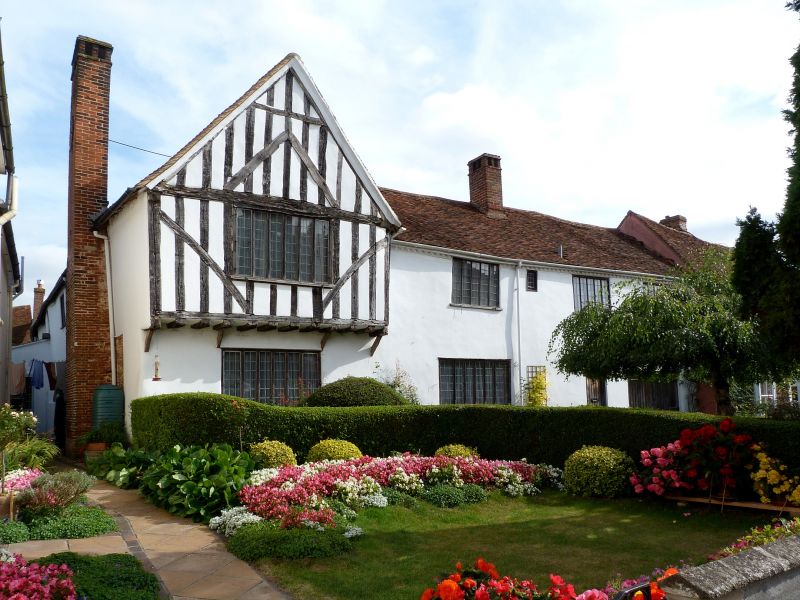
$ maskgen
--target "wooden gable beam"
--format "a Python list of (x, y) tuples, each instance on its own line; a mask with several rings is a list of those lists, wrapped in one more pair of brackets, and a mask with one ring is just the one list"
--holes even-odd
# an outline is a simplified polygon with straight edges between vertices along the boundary
[(267, 146), (254, 155), (237, 173), (232, 175), (224, 184), (224, 189), (229, 190), (233, 190), (240, 184), (244, 182), (265, 159), (272, 156), (289, 137), (291, 133), (287, 131), (283, 131)]
[(324, 126), (324, 122), (319, 118), (291, 111), (287, 111), (263, 104), (255, 102), (251, 105), (255, 108), (266, 111), (271, 114), (277, 116), (289, 117), (313, 125)]

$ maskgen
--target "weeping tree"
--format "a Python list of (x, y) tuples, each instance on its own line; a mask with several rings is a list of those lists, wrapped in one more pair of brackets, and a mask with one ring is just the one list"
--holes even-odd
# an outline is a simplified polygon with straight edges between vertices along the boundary
[[(784, 118), (790, 125), (794, 144), (788, 150), (791, 161), (787, 171), (788, 181), (784, 209), (775, 223), (763, 219), (756, 209), (752, 208), (747, 216), (739, 221), (740, 231), (734, 250), (733, 284), (742, 297), (741, 316), (747, 319), (757, 319), (763, 343), (771, 347), (773, 366), (781, 379), (795, 372), (800, 360), (800, 260), (800, 138), (800, 46), (790, 60), (794, 73), (789, 99), (790, 107), (783, 112)], [(800, 1), (786, 3), (787, 8), (794, 11), (800, 10)]]
[(713, 248), (665, 281), (651, 284), (631, 283), (621, 290), (621, 300), (613, 307), (591, 304), (569, 316), (557, 326), (550, 341), (549, 353), (560, 373), (598, 379), (635, 379), (670, 381), (681, 375), (693, 381), (713, 385), (719, 414), (731, 414), (730, 386), (733, 379), (740, 383), (754, 382), (769, 374), (767, 349), (762, 345), (755, 321), (740, 318), (742, 298), (732, 286), (730, 254), (726, 249)]

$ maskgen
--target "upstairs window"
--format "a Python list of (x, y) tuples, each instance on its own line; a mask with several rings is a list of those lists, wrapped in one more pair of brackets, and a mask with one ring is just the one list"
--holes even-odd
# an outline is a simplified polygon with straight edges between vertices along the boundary
[(320, 352), (236, 350), (223, 350), (222, 389), (223, 393), (269, 404), (294, 405), (320, 387)]
[(328, 283), (331, 277), (330, 258), (330, 225), (328, 220), (296, 216), (251, 209), (236, 209), (236, 242), (235, 265), (236, 275), (251, 277), (314, 283)]
[(580, 276), (573, 276), (573, 286), (574, 308), (577, 312), (591, 303), (598, 303), (606, 306), (610, 306), (610, 293), (609, 280), (606, 278), (600, 278)]
[(534, 292), (538, 291), (538, 271), (534, 270), (527, 270), (526, 279), (526, 291), (530, 291)]
[(452, 304), (494, 308), (499, 307), (499, 265), (475, 261), (454, 258), (452, 265)]

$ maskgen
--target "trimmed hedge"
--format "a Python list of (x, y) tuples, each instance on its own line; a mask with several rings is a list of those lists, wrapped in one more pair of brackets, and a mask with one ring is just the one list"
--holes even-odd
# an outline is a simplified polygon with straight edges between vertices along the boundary
[(404, 405), (409, 404), (404, 397), (388, 385), (375, 379), (367, 377), (354, 377), (350, 376), (325, 385), (316, 390), (302, 402), (302, 406), (317, 407), (343, 407)]
[[(722, 418), (699, 413), (596, 407), (578, 407), (570, 408), (461, 405), (354, 407), (284, 407), (265, 405), (229, 396), (207, 393), (188, 393), (146, 397), (132, 402), (132, 427), (135, 444), (150, 449), (166, 449), (176, 444), (199, 445), (210, 443), (228, 443), (238, 448), (241, 440), (245, 446), (265, 439), (280, 440), (292, 447), (301, 460), (320, 439), (332, 438), (352, 441), (368, 456), (387, 456), (393, 451), (418, 451), (429, 455), (446, 443), (460, 443), (477, 448), (484, 458), (511, 459), (527, 458), (530, 462), (543, 462), (561, 466), (570, 454), (584, 445), (606, 445), (621, 449), (638, 461), (640, 450), (662, 445), (677, 438), (684, 427), (697, 427), (705, 422), (717, 422)], [(800, 422), (741, 417), (734, 419), (739, 429), (768, 444), (770, 454), (796, 467), (800, 456)]]

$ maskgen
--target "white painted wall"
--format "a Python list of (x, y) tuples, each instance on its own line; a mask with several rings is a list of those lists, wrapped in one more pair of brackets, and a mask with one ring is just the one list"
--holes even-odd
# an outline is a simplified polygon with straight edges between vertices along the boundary
[[(452, 256), (439, 252), (422, 252), (399, 243), (392, 249), (389, 334), (379, 347), (375, 357), (378, 363), (391, 368), (397, 363), (410, 374), (424, 404), (439, 403), (439, 358), (503, 359), (512, 361), (512, 385), (515, 402), (520, 392), (518, 364), (522, 364), (522, 378), (526, 376), (526, 366), (546, 365), (549, 385), (549, 406), (586, 405), (586, 390), (584, 377), (563, 378), (547, 360), (547, 351), (550, 337), (556, 325), (574, 311), (572, 272), (534, 267), (538, 272), (538, 292), (525, 291), (526, 266), (519, 270), (520, 298), (521, 355), (518, 347), (515, 284), (517, 269), (515, 265), (503, 264), (500, 268), (500, 310), (450, 306), (452, 282)], [(627, 382), (609, 382), (607, 386), (608, 406), (628, 406)], [(608, 276), (600, 272), (580, 271), (583, 275)], [(621, 278), (611, 277), (612, 296), (614, 286)]]
[(115, 335), (123, 335), (124, 387), (127, 414), (131, 400), (143, 395), (142, 381), (145, 373), (144, 356), (145, 331), (150, 325), (148, 226), (147, 196), (142, 192), (110, 220), (108, 228), (110, 244)]
[(7, 403), (9, 399), (9, 365), (11, 358), (11, 351), (13, 320), (12, 316), (13, 284), (13, 274), (11, 260), (8, 252), (7, 241), (3, 233), (2, 227), (0, 227), (0, 403)]

